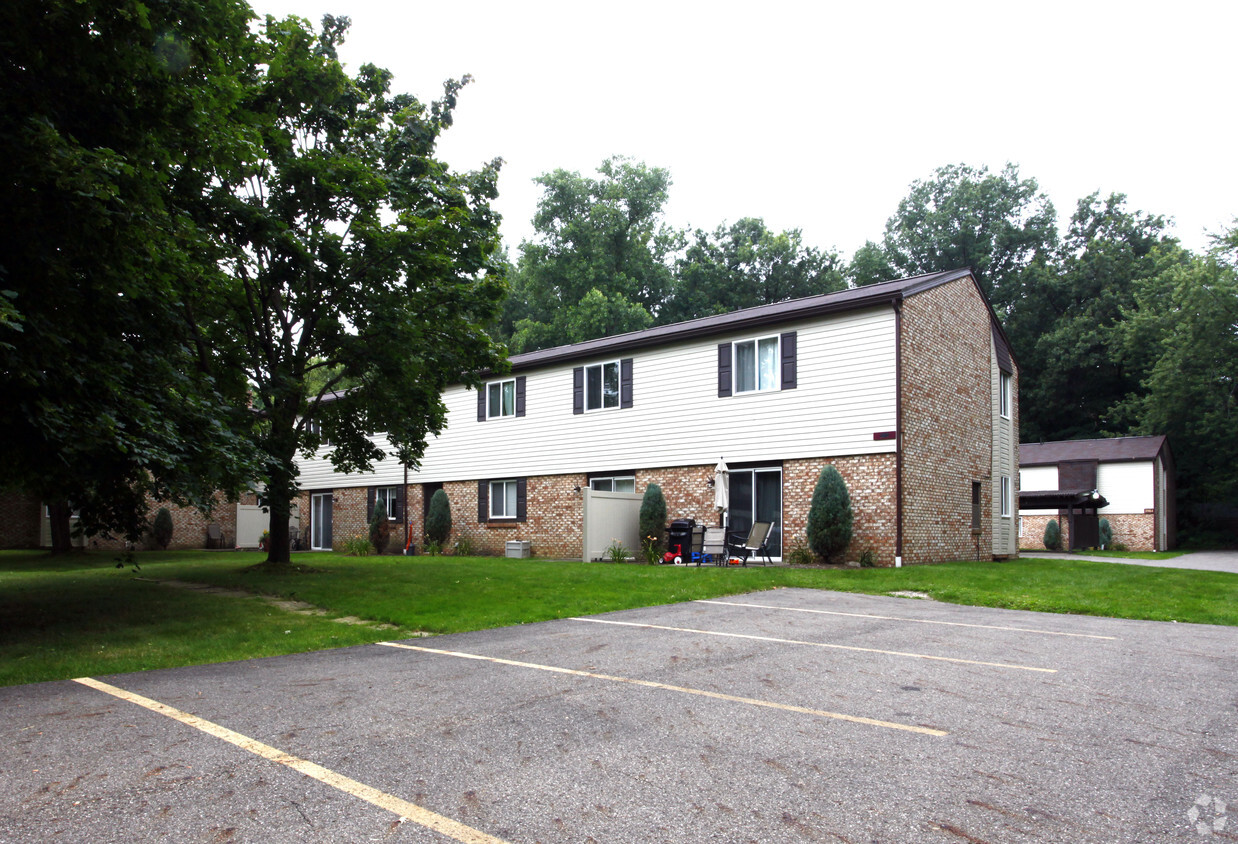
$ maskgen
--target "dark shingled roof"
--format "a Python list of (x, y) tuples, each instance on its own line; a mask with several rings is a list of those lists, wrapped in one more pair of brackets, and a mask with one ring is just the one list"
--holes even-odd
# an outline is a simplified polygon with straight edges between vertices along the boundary
[[(791, 300), (583, 342), (515, 355), (509, 358), (512, 370), (519, 371), (554, 363), (606, 354), (612, 354), (733, 331), (788, 322), (794, 320), (895, 302), (920, 292), (972, 275), (971, 269), (963, 269), (934, 273)], [(995, 336), (1005, 337), (990, 306)], [(998, 353), (1009, 352), (1008, 345)]]
[(1108, 500), (1094, 490), (1074, 489), (1070, 490), (1019, 491), (1019, 509), (1024, 510), (1053, 509), (1068, 509), (1080, 507), (1099, 508), (1107, 506)]
[(1110, 462), (1150, 461), (1155, 459), (1165, 445), (1166, 436), (1153, 436), (1112, 438), (1020, 444), (1020, 466), (1054, 465), (1065, 461), (1090, 460)]

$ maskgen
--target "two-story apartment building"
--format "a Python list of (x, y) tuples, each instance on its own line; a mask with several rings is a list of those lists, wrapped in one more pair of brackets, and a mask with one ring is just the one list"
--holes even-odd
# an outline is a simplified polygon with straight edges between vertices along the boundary
[(468, 537), (474, 549), (501, 554), (507, 540), (528, 540), (538, 556), (580, 558), (584, 488), (641, 493), (650, 482), (661, 485), (671, 518), (689, 517), (706, 524), (718, 524), (711, 481), (720, 456), (729, 465), (729, 526), (740, 530), (756, 519), (775, 522), (771, 548), (775, 554), (804, 541), (809, 504), (818, 473), (827, 462), (835, 465), (847, 483), (856, 517), (850, 559), (871, 548), (882, 566), (1017, 555), (1018, 415), (1017, 365), (1001, 327), (969, 271), (959, 270), (883, 283), (514, 356), (510, 374), (490, 378), (480, 391), (456, 385), (444, 393), (448, 422), (416, 468), (382, 460), (370, 474), (336, 474), (322, 454), (300, 463), (302, 527), (308, 522), (312, 547), (329, 548), (334, 540), (363, 532), (374, 507), (381, 507), (420, 544), (429, 497), (439, 488), (449, 494), (455, 535)]

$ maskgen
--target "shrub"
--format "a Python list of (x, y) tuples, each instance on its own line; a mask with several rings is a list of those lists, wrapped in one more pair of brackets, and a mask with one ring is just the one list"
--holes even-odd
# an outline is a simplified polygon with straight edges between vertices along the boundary
[(803, 540), (797, 540), (795, 544), (784, 552), (784, 559), (787, 564), (793, 566), (807, 566), (815, 564), (815, 559), (812, 552)]
[(845, 550), (851, 542), (854, 516), (846, 485), (838, 471), (833, 465), (826, 465), (821, 472), (812, 496), (807, 525), (807, 536), (809, 547), (829, 565), (832, 558)]
[(1112, 527), (1107, 519), (1101, 518), (1099, 521), (1099, 542), (1102, 548), (1108, 548), (1113, 542), (1113, 538)]
[(454, 547), (454, 555), (459, 556), (466, 557), (475, 555), (474, 550), (474, 546), (472, 540), (467, 536), (461, 535), (456, 541)]
[(374, 549), (382, 549), (386, 547), (391, 533), (391, 526), (385, 509), (376, 503), (372, 517), (369, 524), (369, 541)]
[(452, 519), (449, 500), (445, 490), (439, 488), (433, 494), (430, 500), (425, 526), (426, 541), (435, 543), (441, 547), (445, 545), (452, 529)]
[(1057, 520), (1051, 518), (1046, 526), (1043, 537), (1043, 543), (1046, 549), (1055, 551), (1061, 549), (1061, 532)]
[(652, 483), (647, 485), (642, 500), (639, 515), (639, 528), (641, 537), (653, 537), (652, 546), (659, 550), (663, 549), (667, 517), (666, 503), (662, 491), (658, 485)]
[(374, 550), (368, 537), (360, 534), (341, 541), (338, 546), (338, 549), (347, 556), (366, 557)]
[(424, 547), (424, 553), (430, 556), (439, 556), (442, 552), (442, 548), (440, 543), (436, 541), (427, 541)]
[(613, 563), (621, 563), (626, 562), (629, 553), (618, 539), (612, 539), (612, 543), (608, 547), (605, 552), (608, 559)]
[(160, 548), (166, 550), (171, 542), (174, 531), (174, 525), (171, 513), (167, 508), (160, 508), (157, 512), (153, 524), (153, 535), (156, 542)]
[(871, 548), (866, 548), (861, 554), (858, 560), (860, 567), (875, 567), (876, 563), (876, 556), (874, 550)]

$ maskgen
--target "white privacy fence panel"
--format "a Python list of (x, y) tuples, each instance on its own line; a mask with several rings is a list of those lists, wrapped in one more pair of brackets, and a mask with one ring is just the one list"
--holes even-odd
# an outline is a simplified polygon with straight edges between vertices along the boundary
[(587, 562), (607, 558), (607, 549), (616, 541), (629, 551), (629, 555), (639, 559), (641, 546), (639, 532), (639, 513), (643, 495), (638, 493), (622, 493), (597, 491), (585, 487), (582, 491), (584, 501), (583, 512), (583, 561)]

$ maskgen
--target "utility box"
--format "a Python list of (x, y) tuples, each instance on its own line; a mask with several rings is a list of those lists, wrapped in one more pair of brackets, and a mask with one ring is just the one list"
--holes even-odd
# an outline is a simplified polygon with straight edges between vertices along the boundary
[(531, 557), (531, 542), (527, 541), (519, 541), (514, 540), (505, 542), (505, 556), (508, 558), (527, 558)]

